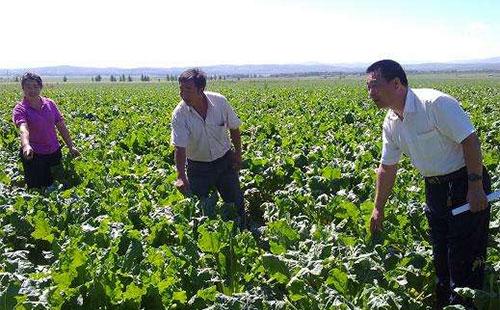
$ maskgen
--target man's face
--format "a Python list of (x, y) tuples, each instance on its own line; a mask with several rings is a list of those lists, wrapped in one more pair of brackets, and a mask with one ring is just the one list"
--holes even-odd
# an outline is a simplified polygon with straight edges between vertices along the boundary
[(180, 87), (180, 96), (188, 105), (195, 100), (201, 96), (202, 96), (203, 90), (204, 89), (197, 88), (193, 80), (190, 80), (186, 81), (180, 82), (179, 89)]
[(41, 92), (42, 87), (39, 85), (37, 81), (33, 80), (27, 80), (24, 84), (23, 89), (24, 95), (27, 97), (34, 98), (39, 96)]
[(367, 85), (368, 93), (370, 97), (375, 103), (379, 108), (385, 108), (390, 106), (392, 98), (393, 98), (396, 90), (394, 86), (394, 81), (386, 81), (381, 75), (380, 70), (378, 70), (369, 73), (367, 79)]

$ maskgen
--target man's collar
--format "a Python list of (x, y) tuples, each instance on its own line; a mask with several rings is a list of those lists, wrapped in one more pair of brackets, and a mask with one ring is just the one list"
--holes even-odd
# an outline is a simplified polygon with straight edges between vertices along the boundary
[(413, 91), (408, 86), (405, 102), (405, 107), (403, 113), (404, 117), (405, 116), (409, 113), (411, 113), (416, 112), (415, 101), (415, 95)]
[[(407, 91), (403, 113), (403, 118), (407, 118), (406, 117), (409, 113), (413, 113), (416, 112), (415, 101), (415, 95), (413, 91), (408, 86)], [(390, 120), (395, 120), (399, 119), (399, 116), (393, 111), (395, 110), (390, 109), (389, 116)]]
[[(207, 101), (207, 109), (208, 109), (215, 106), (214, 104), (209, 97), (210, 96), (207, 96), (206, 92), (203, 92), (204, 96)], [(188, 111), (193, 112), (194, 110), (194, 108), (186, 103), (183, 99), (182, 101), (182, 105), (183, 104), (187, 107)]]

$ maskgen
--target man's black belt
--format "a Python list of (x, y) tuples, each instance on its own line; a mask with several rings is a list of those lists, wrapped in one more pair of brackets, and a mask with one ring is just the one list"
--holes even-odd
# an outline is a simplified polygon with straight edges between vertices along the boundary
[(231, 152), (231, 150), (228, 150), (224, 155), (212, 161), (207, 162), (201, 161), (197, 161), (189, 159), (188, 157), (187, 161), (195, 164), (215, 164), (220, 162), (224, 160), (228, 157)]
[(452, 180), (460, 178), (467, 177), (467, 170), (465, 166), (464, 167), (460, 169), (449, 174), (444, 175), (440, 176), (425, 177), (425, 180), (430, 184), (442, 184), (447, 183)]

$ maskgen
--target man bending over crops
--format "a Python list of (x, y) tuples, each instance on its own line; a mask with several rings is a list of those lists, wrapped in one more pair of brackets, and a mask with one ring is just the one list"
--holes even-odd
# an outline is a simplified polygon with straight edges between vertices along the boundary
[[(211, 189), (215, 187), (225, 202), (234, 205), (237, 209), (238, 219), (241, 226), (244, 221), (244, 212), (243, 197), (239, 183), (239, 170), (241, 166), (241, 141), (239, 128), (241, 122), (223, 95), (213, 92), (205, 91), (206, 81), (206, 74), (199, 69), (190, 69), (183, 72), (179, 77), (180, 93), (181, 101), (173, 111), (171, 125), (171, 142), (175, 147), (175, 158), (177, 173), (176, 187), (185, 194), (193, 193), (202, 200), (207, 198)], [(211, 210), (204, 210), (205, 213), (211, 213)], [(187, 160), (187, 174), (186, 171), (186, 158)], [(235, 149), (230, 149), (232, 144)], [(228, 138), (228, 129), (230, 134)]]
[[(406, 154), (425, 179), (426, 205), (425, 211), (430, 228), (430, 234), (433, 247), (433, 259), (437, 277), (436, 296), (436, 306), (440, 308), (449, 304), (460, 304), (471, 306), (471, 301), (462, 298), (452, 290), (457, 287), (467, 287), (480, 290), (483, 285), (490, 212), (486, 194), (491, 191), (490, 179), (483, 165), (479, 140), (468, 116), (453, 97), (434, 89), (413, 89), (409, 87), (406, 75), (400, 64), (391, 60), (380, 60), (367, 68), (367, 86), (369, 95), (378, 107), (389, 109), (383, 124), (382, 139), (383, 143), (381, 161), (377, 174), (375, 204), (371, 219), (371, 232), (381, 231), (384, 214), (384, 206), (394, 185), (397, 169), (397, 165), (402, 153)], [(470, 202), (471, 211), (454, 217), (451, 212), (452, 208)]]

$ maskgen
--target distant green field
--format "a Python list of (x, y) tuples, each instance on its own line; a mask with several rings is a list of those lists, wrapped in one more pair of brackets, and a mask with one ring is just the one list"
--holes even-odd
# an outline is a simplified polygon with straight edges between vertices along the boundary
[[(147, 309), (176, 308), (247, 309), (423, 309), (431, 307), (434, 276), (426, 221), (423, 211), (423, 181), (406, 158), (402, 163), (395, 191), (388, 205), (384, 234), (371, 238), (368, 232), (375, 182), (375, 171), (381, 151), (381, 125), (385, 112), (376, 110), (368, 98), (363, 77), (342, 79), (286, 79), (209, 82), (208, 89), (224, 94), (242, 119), (244, 169), (240, 172), (247, 208), (254, 222), (262, 219), (266, 226), (260, 239), (238, 229), (230, 222), (203, 217), (196, 199), (184, 199), (174, 188), (175, 173), (170, 138), (170, 114), (179, 100), (177, 83), (48, 83), (43, 93), (58, 103), (82, 157), (72, 161), (65, 157), (66, 172), (58, 190), (48, 193), (25, 190), (18, 156), (19, 138), (11, 119), (12, 107), (22, 97), (18, 84), (0, 84), (0, 309), (96, 309), (100, 308)], [(493, 187), (500, 190), (500, 78), (484, 76), (452, 76), (410, 75), (410, 84), (416, 87), (433, 87), (455, 96), (472, 118), (481, 139), (485, 164), (493, 176)], [(491, 234), (484, 291), (475, 293), (478, 306), (500, 308), (500, 206), (498, 202), (492, 211)], [(226, 208), (219, 200), (217, 208)]]

